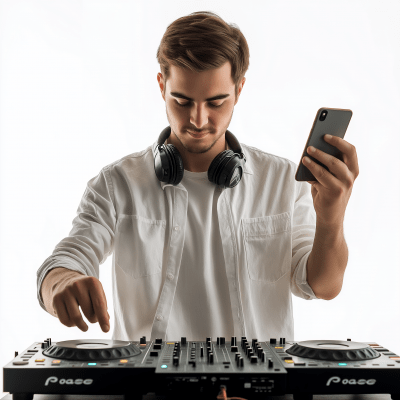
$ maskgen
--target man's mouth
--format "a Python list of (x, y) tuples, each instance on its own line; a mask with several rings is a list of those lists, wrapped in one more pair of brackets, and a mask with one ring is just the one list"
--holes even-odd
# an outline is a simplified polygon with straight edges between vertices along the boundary
[(201, 138), (207, 136), (209, 132), (196, 133), (188, 130), (187, 131), (192, 137), (197, 138)]

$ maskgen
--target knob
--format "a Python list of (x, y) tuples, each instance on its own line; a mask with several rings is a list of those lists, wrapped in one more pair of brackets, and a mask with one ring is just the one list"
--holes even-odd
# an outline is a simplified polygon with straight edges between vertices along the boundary
[(18, 355), (18, 351), (15, 351), (15, 357), (19, 356)]
[(235, 346), (236, 344), (236, 337), (232, 336), (231, 339), (231, 346)]
[(213, 364), (213, 361), (214, 357), (213, 353), (209, 353), (208, 359), (209, 363)]
[(187, 341), (186, 342), (186, 337), (181, 337), (181, 343), (182, 345), (186, 345)]
[(253, 363), (257, 363), (258, 359), (257, 356), (251, 356), (250, 360), (252, 364)]
[(237, 361), (240, 356), (241, 358), (241, 354), (242, 353), (239, 352), (235, 353), (235, 361)]
[(266, 356), (265, 352), (262, 352), (261, 355), (261, 361), (264, 362), (265, 362), (265, 356)]
[(141, 339), (140, 337), (140, 344), (146, 344), (146, 338), (144, 335)]
[(220, 337), (217, 337), (217, 345), (220, 345)]
[(155, 341), (156, 344), (162, 344), (162, 339), (160, 338), (156, 338)]
[(283, 338), (280, 338), (280, 342), (278, 343), (283, 344)]
[(178, 366), (179, 364), (179, 357), (175, 357), (177, 356), (173, 357), (173, 364), (174, 366)]
[(161, 350), (161, 344), (154, 344), (153, 347), (154, 350)]
[(256, 342), (257, 342), (257, 339), (254, 339), (253, 337), (252, 342), (252, 347), (254, 347)]
[(231, 352), (238, 352), (238, 346), (231, 346)]
[(220, 344), (223, 345), (225, 344), (225, 337), (221, 337), (220, 340)]
[(243, 367), (244, 365), (244, 359), (245, 358), (241, 357), (239, 359), (239, 367)]
[(206, 343), (211, 342), (211, 337), (207, 337), (206, 339)]
[(201, 347), (200, 350), (200, 357), (204, 357), (204, 347)]
[(348, 338), (347, 341), (351, 341), (352, 340)]
[(274, 338), (270, 338), (270, 344), (276, 344), (276, 339)]
[(273, 360), (269, 358), (268, 361), (268, 368), (273, 368)]

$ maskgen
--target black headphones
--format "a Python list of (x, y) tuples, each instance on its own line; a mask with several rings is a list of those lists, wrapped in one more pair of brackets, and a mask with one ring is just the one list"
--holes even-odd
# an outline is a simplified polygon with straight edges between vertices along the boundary
[[(222, 185), (227, 188), (233, 188), (240, 182), (243, 172), (243, 167), (246, 161), (240, 145), (235, 136), (228, 130), (226, 130), (225, 136), (228, 143), (232, 150), (225, 150), (217, 155), (211, 163), (208, 170), (208, 180), (218, 185)], [(154, 163), (154, 167), (156, 175), (159, 180), (170, 184), (177, 185), (182, 181), (184, 169), (182, 159), (179, 152), (173, 144), (164, 144), (166, 140), (171, 134), (171, 127), (167, 126), (160, 134), (155, 151)]]

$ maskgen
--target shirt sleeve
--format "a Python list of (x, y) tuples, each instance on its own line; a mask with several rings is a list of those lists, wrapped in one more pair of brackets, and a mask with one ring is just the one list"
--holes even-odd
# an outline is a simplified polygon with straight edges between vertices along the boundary
[(60, 241), (56, 246), (51, 256), (46, 259), (37, 271), (37, 297), (42, 308), (46, 310), (42, 299), (40, 295), (40, 290), (43, 279), (47, 272), (52, 269), (58, 267), (62, 267), (77, 271), (89, 276), (93, 276), (99, 279), (99, 265), (103, 263), (113, 251), (114, 245), (114, 237), (116, 218), (116, 213), (114, 205), (114, 196), (113, 189), (109, 167), (104, 167), (98, 175), (89, 181), (77, 210), (77, 216), (72, 220), (73, 227), (68, 236)]
[(316, 217), (310, 188), (308, 183), (295, 181), (297, 195), (294, 202), (292, 240), (291, 284), (291, 291), (296, 296), (307, 300), (318, 299), (307, 281), (307, 271), (306, 269), (307, 261), (313, 245), (316, 227)]

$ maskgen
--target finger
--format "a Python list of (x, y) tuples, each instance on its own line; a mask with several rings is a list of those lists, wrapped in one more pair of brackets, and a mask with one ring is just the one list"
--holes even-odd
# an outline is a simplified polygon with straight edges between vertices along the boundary
[(338, 179), (334, 177), (331, 173), (324, 168), (313, 161), (308, 157), (303, 157), (302, 162), (310, 171), (319, 183), (326, 188), (332, 189), (337, 188), (340, 186)]
[(318, 149), (312, 146), (307, 147), (307, 153), (323, 164), (328, 168), (330, 173), (332, 174), (342, 182), (348, 182), (350, 185), (353, 181), (353, 177), (350, 172), (346, 164), (342, 161), (337, 158)]
[(105, 332), (109, 332), (109, 316), (107, 310), (107, 303), (104, 291), (102, 287), (100, 282), (98, 282), (100, 285), (95, 284), (89, 288), (89, 293), (94, 311), (101, 328)]
[(84, 286), (80, 286), (76, 288), (76, 297), (77, 301), (81, 308), (83, 313), (90, 323), (94, 323), (98, 322), (97, 316), (96, 316), (89, 293), (88, 287), (85, 284)]
[(69, 320), (72, 325), (67, 325), (70, 326), (76, 326), (85, 333), (88, 329), (88, 326), (83, 319), (78, 303), (74, 297), (69, 297), (65, 302), (65, 306), (69, 316)]
[(355, 177), (357, 177), (359, 173), (359, 168), (357, 154), (355, 146), (351, 144), (345, 140), (339, 137), (331, 135), (324, 135), (324, 140), (328, 143), (338, 148), (343, 154), (343, 160), (344, 162)]

